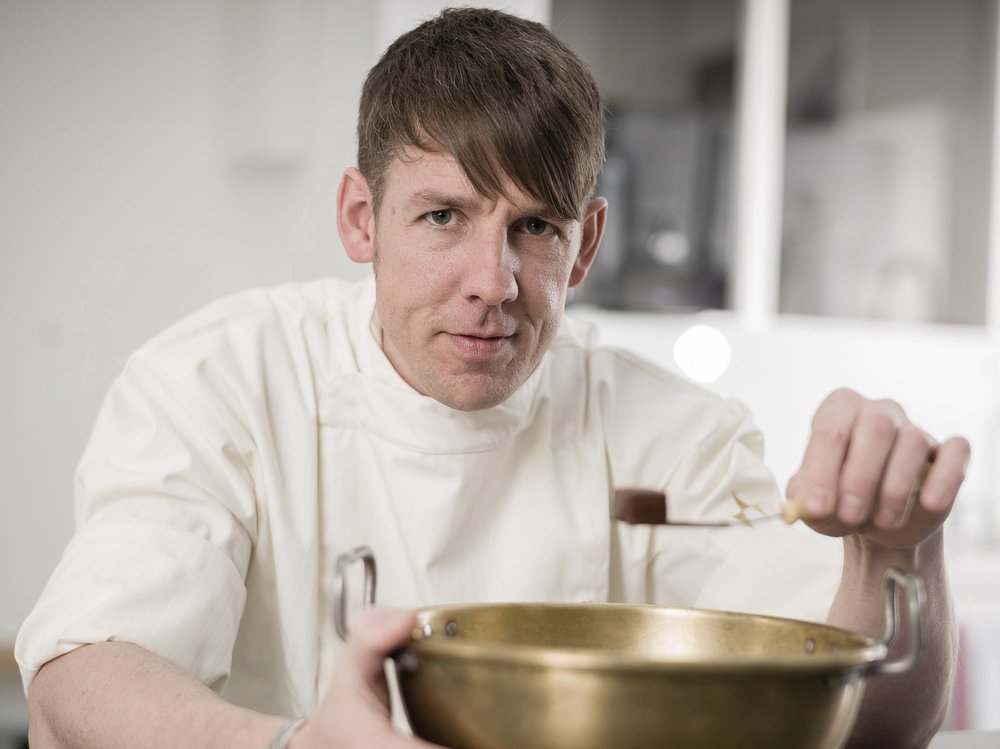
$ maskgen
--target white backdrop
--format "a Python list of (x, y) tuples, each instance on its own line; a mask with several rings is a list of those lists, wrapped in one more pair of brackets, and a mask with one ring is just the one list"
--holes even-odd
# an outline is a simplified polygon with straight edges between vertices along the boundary
[[(329, 275), (356, 278), (370, 271), (346, 260), (337, 237), (333, 210), (340, 173), (354, 161), (356, 107), (362, 79), (384, 45), (399, 32), (443, 7), (443, 2), (349, 2), (345, 0), (46, 0), (4, 0), (0, 5), (0, 346), (5, 362), (0, 371), (0, 643), (13, 639), (72, 532), (72, 475), (106, 389), (132, 350), (170, 323), (216, 297), (247, 287)], [(545, 19), (547, 1), (498, 4)]]

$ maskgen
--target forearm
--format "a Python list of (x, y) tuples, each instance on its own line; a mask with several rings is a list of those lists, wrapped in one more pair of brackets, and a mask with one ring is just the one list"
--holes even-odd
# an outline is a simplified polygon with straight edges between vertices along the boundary
[(30, 740), (33, 749), (109, 749), (143, 747), (151, 749), (185, 747), (264, 749), (286, 719), (252, 712), (228, 703), (192, 677), (165, 660), (135, 645), (121, 642), (108, 642), (82, 647), (45, 665), (36, 676), (29, 690)]
[[(927, 605), (921, 658), (913, 669), (903, 674), (868, 679), (862, 707), (849, 747), (924, 747), (943, 721), (948, 705), (957, 657), (957, 632), (944, 567), (943, 532), (939, 529), (917, 546), (901, 550), (889, 550), (856, 536), (845, 537), (845, 554), (842, 581), (829, 616), (829, 623), (874, 637), (880, 636), (884, 627), (882, 602), (882, 579), (886, 568), (893, 566), (921, 575), (927, 591)], [(902, 626), (888, 657), (893, 658), (907, 647), (908, 639)]]

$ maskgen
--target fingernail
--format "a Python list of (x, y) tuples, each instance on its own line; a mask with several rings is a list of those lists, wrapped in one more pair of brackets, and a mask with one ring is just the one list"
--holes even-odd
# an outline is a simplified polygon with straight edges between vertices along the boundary
[(828, 512), (830, 501), (830, 495), (828, 491), (819, 487), (815, 487), (808, 492), (803, 501), (804, 507), (808, 515), (815, 516), (821, 516)]
[(842, 500), (838, 514), (842, 522), (853, 525), (860, 523), (864, 515), (864, 504), (862, 498), (854, 494), (845, 494)]

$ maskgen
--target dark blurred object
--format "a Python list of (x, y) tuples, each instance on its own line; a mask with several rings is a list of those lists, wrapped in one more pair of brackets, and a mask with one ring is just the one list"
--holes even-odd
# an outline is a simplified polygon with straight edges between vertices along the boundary
[[(724, 305), (727, 254), (725, 246), (725, 211), (730, 129), (728, 119), (709, 111), (684, 111), (641, 105), (614, 105), (609, 118), (607, 163), (598, 184), (598, 192), (608, 198), (610, 207), (606, 236), (588, 280), (577, 300), (612, 308), (656, 310), (719, 308)], [(718, 106), (719, 88), (711, 85), (713, 102)]]

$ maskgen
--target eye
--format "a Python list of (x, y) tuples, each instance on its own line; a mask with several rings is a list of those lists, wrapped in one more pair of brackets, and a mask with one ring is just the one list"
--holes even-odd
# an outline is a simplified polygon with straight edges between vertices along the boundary
[(547, 222), (537, 217), (533, 217), (525, 220), (523, 226), (525, 232), (534, 236), (543, 236), (553, 231), (553, 226)]
[(439, 209), (425, 214), (428, 220), (436, 226), (446, 226), (453, 222), (453, 213), (452, 209)]

